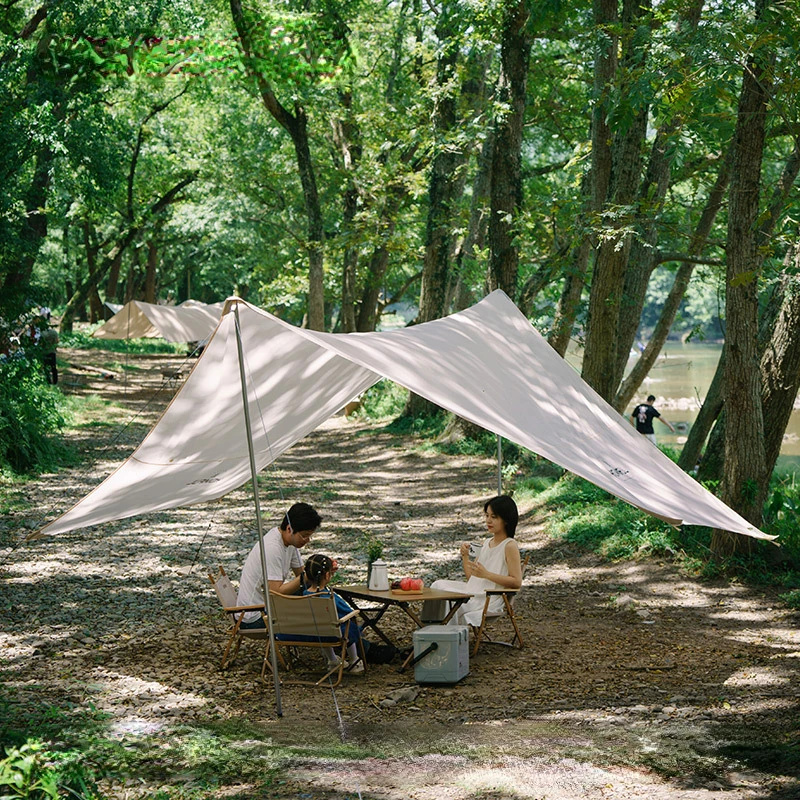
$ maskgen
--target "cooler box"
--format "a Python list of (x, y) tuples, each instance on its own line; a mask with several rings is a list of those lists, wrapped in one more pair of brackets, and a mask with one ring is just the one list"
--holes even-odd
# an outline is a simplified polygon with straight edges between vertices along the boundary
[(413, 636), (414, 658), (418, 656), (434, 643), (438, 646), (415, 664), (415, 680), (419, 683), (456, 683), (469, 673), (469, 630), (467, 626), (429, 625), (414, 631)]

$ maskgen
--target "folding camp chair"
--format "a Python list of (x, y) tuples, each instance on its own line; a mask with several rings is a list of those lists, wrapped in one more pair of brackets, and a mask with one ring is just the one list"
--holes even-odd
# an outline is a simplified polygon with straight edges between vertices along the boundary
[[(237, 606), (236, 602), (237, 596), (236, 590), (221, 566), (217, 575), (209, 572), (209, 578), (225, 613), (230, 616), (232, 624), (228, 641), (223, 656), (221, 664), (222, 670), (227, 669), (236, 657), (243, 638), (260, 641), (266, 641), (268, 647), (269, 640), (264, 605)], [(242, 613), (246, 611), (259, 611), (265, 623), (265, 627), (260, 629), (240, 629)], [(232, 654), (229, 653), (235, 642), (235, 646)], [(264, 660), (268, 663), (266, 650)]]
[[(294, 680), (289, 682), (318, 685), (336, 673), (335, 687), (341, 682), (346, 660), (348, 622), (360, 613), (355, 610), (342, 617), (338, 616), (334, 598), (330, 594), (289, 596), (271, 591), (270, 602), (276, 646), (287, 652), (286, 662), (292, 670), (299, 659), (295, 650), (303, 648), (332, 648), (338, 659), (336, 666), (328, 667), (324, 675), (317, 681)], [(359, 638), (358, 644), (361, 661), (366, 665), (363, 643)]]
[[(476, 626), (470, 626), (475, 636), (475, 641), (472, 654), (473, 658), (477, 654), (482, 641), (505, 646), (522, 648), (524, 645), (514, 611), (514, 603), (520, 589), (495, 589), (486, 591), (486, 598), (480, 624)], [(489, 632), (493, 622), (505, 616), (508, 616), (514, 631), (514, 635), (510, 641), (505, 641), (493, 639)], [(500, 595), (503, 599), (503, 607), (498, 611), (493, 611), (489, 609), (491, 599)], [(529, 551), (524, 557), (521, 564), (521, 572), (523, 580), (531, 555)]]

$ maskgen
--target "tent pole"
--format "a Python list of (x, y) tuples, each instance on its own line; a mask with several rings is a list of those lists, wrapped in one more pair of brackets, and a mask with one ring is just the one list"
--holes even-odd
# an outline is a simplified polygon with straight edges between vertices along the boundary
[(263, 528), (259, 497), (257, 473), (253, 447), (246, 378), (240, 328), (239, 310), (238, 303), (234, 303), (234, 309), (236, 337), (242, 392), (243, 406), (253, 491), (258, 534), (264, 596), (270, 645), (270, 653), (276, 700), (276, 708), (278, 717), (282, 717), (282, 702), (271, 611), (266, 568), (266, 561), (263, 537)]
[(502, 493), (502, 438), (498, 433), (497, 438), (497, 478), (498, 496), (503, 494)]

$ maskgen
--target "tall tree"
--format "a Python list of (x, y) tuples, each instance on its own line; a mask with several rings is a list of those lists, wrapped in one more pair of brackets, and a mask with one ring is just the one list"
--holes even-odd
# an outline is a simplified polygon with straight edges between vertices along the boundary
[(259, 30), (263, 33), (263, 21), (245, 11), (240, 0), (230, 0), (231, 15), (242, 44), (250, 70), (265, 108), (290, 137), (294, 147), (298, 172), (302, 187), (307, 221), (307, 247), (309, 268), (307, 317), (308, 327), (314, 330), (324, 330), (324, 271), (323, 267), (325, 232), (323, 216), (314, 164), (311, 153), (308, 111), (297, 94), (285, 105), (279, 98), (267, 71), (261, 68), (261, 63), (271, 60), (263, 45), (270, 46), (269, 37), (255, 35)]
[[(631, 229), (635, 200), (641, 175), (642, 149), (646, 133), (649, 106), (644, 98), (624, 109), (624, 116), (620, 119), (617, 135), (613, 137), (612, 164), (606, 204), (603, 211), (603, 227), (595, 258), (589, 304), (589, 316), (582, 376), (604, 398), (611, 401), (616, 390), (616, 374), (619, 320), (627, 265), (632, 243)], [(632, 83), (635, 79), (647, 52), (649, 40), (649, 24), (645, 18), (650, 14), (649, 3), (636, 0), (624, 0), (621, 20), (625, 36), (621, 66), (624, 77), (621, 89), (625, 92), (626, 78)], [(598, 0), (598, 25), (608, 26), (613, 22), (616, 8), (607, 7)], [(597, 186), (598, 196), (603, 186)]]
[(522, 207), (522, 147), (528, 71), (531, 48), (531, 35), (529, 27), (530, 10), (528, 0), (519, 0), (506, 5), (503, 12), (500, 49), (501, 69), (495, 101), (500, 110), (495, 121), (491, 168), (491, 207), (489, 221), (488, 239), (490, 255), (489, 274), (489, 287), (502, 289), (512, 298), (516, 297), (519, 254), (517, 227)]
[[(775, 54), (770, 49), (758, 45), (748, 59), (744, 72), (732, 150), (732, 168), (726, 249), (726, 364), (725, 368), (727, 417), (725, 445), (725, 465), (722, 494), (725, 501), (755, 525), (760, 525), (766, 486), (766, 462), (758, 348), (758, 250), (764, 243), (759, 236), (757, 224), (768, 107), (772, 77), (771, 61)], [(742, 546), (733, 534), (715, 531), (711, 547), (717, 554)], [(763, 22), (770, 0), (755, 0), (756, 21)]]

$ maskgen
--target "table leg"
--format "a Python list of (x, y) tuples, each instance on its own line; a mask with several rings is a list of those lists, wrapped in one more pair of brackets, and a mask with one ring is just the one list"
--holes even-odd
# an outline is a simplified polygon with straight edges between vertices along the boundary
[(363, 628), (369, 628), (381, 639), (388, 645), (392, 646), (396, 646), (378, 626), (377, 624), (390, 606), (389, 604), (379, 606), (376, 616), (371, 616), (366, 612), (369, 610), (359, 607), (356, 603), (353, 598), (349, 597), (347, 599), (350, 605), (356, 610), (364, 621)]
[(439, 623), (445, 625), (451, 620), (458, 610), (469, 598), (465, 599), (460, 599), (452, 602), (451, 608), (445, 618)]

